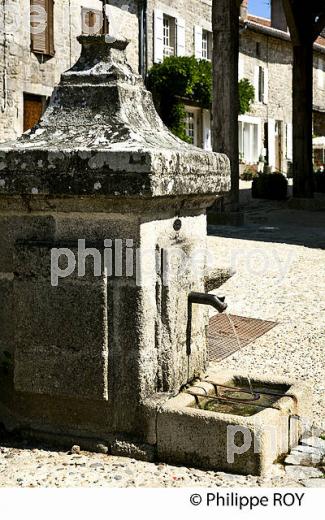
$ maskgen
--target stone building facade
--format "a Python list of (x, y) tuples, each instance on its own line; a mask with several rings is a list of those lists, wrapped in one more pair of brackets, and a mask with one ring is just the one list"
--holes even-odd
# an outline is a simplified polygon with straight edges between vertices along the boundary
[[(274, 169), (285, 172), (292, 157), (292, 55), (289, 35), (286, 31), (284, 16), (281, 10), (281, 1), (272, 0), (272, 20), (249, 16), (247, 2), (243, 2), (241, 14), (239, 71), (239, 78), (248, 78), (255, 87), (255, 100), (249, 113), (239, 117), (239, 140), (241, 157), (244, 163), (257, 164), (262, 158)], [(102, 5), (101, 0), (56, 0), (54, 7), (54, 56), (45, 56), (30, 51), (30, 0), (7, 0), (0, 8), (0, 23), (7, 29), (0, 34), (0, 92), (1, 110), (0, 141), (19, 135), (28, 125), (25, 112), (37, 96), (39, 105), (44, 106), (60, 76), (76, 59), (80, 51), (76, 36), (82, 32), (85, 21), (83, 13), (88, 10), (101, 11)], [(110, 34), (125, 36), (131, 40), (128, 50), (128, 57), (132, 66), (144, 76), (154, 63), (159, 63), (168, 55), (193, 55), (200, 59), (211, 59), (212, 49), (212, 0), (108, 0), (107, 13)], [(325, 135), (325, 38), (320, 37), (315, 45), (314, 90), (314, 134)], [(186, 119), (186, 129), (194, 144), (207, 149), (211, 149), (211, 116), (209, 111), (188, 105)], [(8, 16), (3, 11), (3, 5), (17, 9), (19, 23), (10, 27)]]
[[(241, 13), (239, 71), (239, 79), (248, 78), (255, 88), (255, 99), (252, 104), (250, 112), (239, 117), (239, 142), (241, 158), (244, 163), (257, 164), (261, 159), (273, 169), (286, 173), (292, 158), (292, 52), (289, 34), (286, 30), (285, 18), (280, 2), (273, 0), (271, 20), (254, 17), (248, 14), (248, 2), (243, 2)], [(212, 30), (212, 0), (180, 0), (176, 2), (172, 0), (149, 0), (147, 15), (147, 62), (148, 68), (170, 55), (193, 55), (200, 59), (211, 59), (213, 41)], [(314, 72), (314, 132), (322, 135), (325, 118), (325, 38), (320, 37), (315, 45)], [(196, 107), (187, 107), (187, 133), (196, 145), (209, 149), (211, 145), (211, 125), (209, 112)]]
[[(75, 63), (80, 53), (80, 46), (76, 39), (79, 34), (96, 29), (103, 9), (101, 0), (32, 0), (7, 0), (0, 3), (0, 141), (11, 139), (19, 135), (33, 123), (44, 109), (53, 90), (54, 85), (58, 83), (61, 73)], [(128, 8), (121, 11), (122, 3), (109, 5), (109, 15), (113, 21), (112, 25), (114, 30), (114, 24), (119, 28), (123, 21), (123, 33), (133, 42), (128, 51), (128, 56), (133, 65), (137, 67), (138, 53), (138, 16), (136, 2), (128, 1)], [(41, 27), (43, 11), (39, 7), (44, 9), (49, 22), (53, 24), (51, 33), (52, 49), (37, 47), (33, 52), (32, 29)], [(93, 13), (93, 17), (88, 15)]]

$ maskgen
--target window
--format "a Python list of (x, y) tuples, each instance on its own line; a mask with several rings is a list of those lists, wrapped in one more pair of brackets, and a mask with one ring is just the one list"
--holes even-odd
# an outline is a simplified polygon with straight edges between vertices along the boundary
[(39, 121), (44, 111), (46, 103), (46, 98), (42, 96), (35, 95), (27, 93), (24, 93), (23, 102), (23, 111), (24, 109), (23, 118), (23, 130), (24, 132), (34, 127)]
[(260, 42), (256, 42), (256, 57), (259, 58), (261, 57), (261, 46)]
[(54, 56), (54, 43), (53, 22), (54, 0), (30, 0), (31, 31), (31, 48), (32, 52), (49, 56)]
[(245, 162), (251, 164), (255, 164), (258, 162), (260, 153), (258, 139), (258, 124), (243, 121), (239, 121), (239, 153)]
[(106, 15), (103, 20), (103, 12), (100, 10), (91, 10), (87, 8), (81, 8), (82, 26), (82, 34), (86, 35), (107, 34), (108, 32), (108, 21)]
[(203, 139), (202, 130), (203, 120), (202, 109), (197, 107), (189, 106), (184, 107), (186, 111), (185, 122), (185, 128), (186, 134), (192, 144), (195, 146), (203, 147)]
[(186, 112), (186, 134), (187, 136), (190, 140), (191, 144), (194, 144), (195, 142), (195, 116), (194, 112)]
[(156, 63), (160, 63), (167, 57), (176, 55), (179, 56), (186, 56), (186, 33), (185, 20), (180, 17), (175, 18), (171, 15), (165, 13), (160, 9), (154, 9), (154, 16), (154, 62)]
[(202, 58), (208, 60), (212, 60), (213, 36), (211, 32), (204, 30), (202, 32)]
[(163, 56), (165, 57), (172, 56), (176, 54), (176, 22), (174, 18), (164, 15), (163, 18)]

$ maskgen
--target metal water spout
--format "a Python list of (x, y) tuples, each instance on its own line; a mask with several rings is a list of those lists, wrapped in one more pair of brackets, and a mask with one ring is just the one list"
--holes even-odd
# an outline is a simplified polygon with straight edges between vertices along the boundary
[(225, 297), (218, 297), (215, 295), (207, 293), (191, 292), (189, 296), (189, 304), (195, 304), (212, 306), (220, 313), (224, 312), (228, 306), (225, 302)]

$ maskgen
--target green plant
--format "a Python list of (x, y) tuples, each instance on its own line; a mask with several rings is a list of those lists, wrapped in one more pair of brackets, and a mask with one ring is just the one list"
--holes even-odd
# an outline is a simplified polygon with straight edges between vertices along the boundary
[(288, 184), (287, 180), (284, 175), (279, 173), (265, 174), (264, 173), (259, 175), (253, 180), (252, 187), (252, 194), (253, 198), (258, 198), (274, 200), (284, 200), (287, 198)]
[[(189, 138), (186, 136), (185, 115), (185, 103), (198, 105), (202, 108), (207, 109), (211, 109), (212, 99), (212, 63), (206, 60), (198, 60), (194, 57), (182, 57), (172, 56), (166, 58), (162, 63), (154, 65), (148, 73), (147, 86), (152, 93), (155, 105), (163, 121), (174, 134), (184, 140), (190, 142)], [(239, 84), (241, 114), (243, 110), (249, 109), (250, 101), (254, 96), (254, 89), (248, 80), (242, 80)]]
[(245, 78), (239, 81), (239, 112), (240, 114), (244, 114), (250, 110), (251, 104), (254, 99), (255, 95), (255, 90), (253, 86), (249, 81), (247, 78)]
[(258, 174), (256, 165), (247, 165), (241, 175), (241, 179), (245, 181), (250, 181), (254, 179)]

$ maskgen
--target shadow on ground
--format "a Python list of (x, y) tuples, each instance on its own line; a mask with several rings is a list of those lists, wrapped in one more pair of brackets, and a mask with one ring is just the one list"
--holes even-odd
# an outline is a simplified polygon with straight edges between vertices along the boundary
[(252, 199), (250, 190), (245, 182), (245, 187), (241, 189), (240, 194), (241, 211), (243, 211), (245, 216), (245, 222), (243, 226), (222, 226), (212, 225), (208, 227), (208, 234), (212, 236), (217, 236), (247, 240), (278, 243), (282, 243), (305, 246), (310, 248), (325, 249), (325, 211), (310, 211), (290, 209), (288, 206), (288, 201), (273, 201), (258, 199)]

